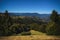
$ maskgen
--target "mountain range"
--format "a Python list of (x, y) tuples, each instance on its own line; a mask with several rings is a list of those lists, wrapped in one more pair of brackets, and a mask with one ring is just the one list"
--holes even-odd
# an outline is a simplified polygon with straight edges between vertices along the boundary
[(9, 13), (10, 16), (36, 16), (41, 18), (48, 17), (52, 14), (44, 14), (32, 13)]
[(38, 17), (47, 21), (51, 20), (50, 19), (50, 15), (52, 14), (44, 14), (32, 13), (9, 13), (10, 16), (30, 16), (35, 17), (33, 16)]

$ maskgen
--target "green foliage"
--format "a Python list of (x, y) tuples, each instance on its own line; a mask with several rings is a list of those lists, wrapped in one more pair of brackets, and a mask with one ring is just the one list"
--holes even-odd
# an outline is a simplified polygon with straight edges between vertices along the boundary
[(46, 24), (42, 24), (41, 26), (40, 24), (39, 31), (45, 33), (46, 33)]
[(47, 34), (52, 35), (60, 35), (60, 30), (59, 32), (60, 28), (60, 23), (59, 16), (55, 10), (54, 9), (50, 17), (51, 19), (51, 20), (48, 24), (46, 30)]
[[(21, 34), (21, 35), (31, 35), (31, 33), (30, 30), (35, 30), (34, 34), (36, 31), (39, 31), (39, 32), (37, 32), (37, 34), (40, 34), (39, 32), (44, 32), (44, 33), (47, 33), (48, 35), (60, 35), (60, 31), (59, 30), (60, 30), (60, 17), (58, 14), (55, 10), (53, 10), (51, 16), (50, 16), (50, 21), (48, 22), (48, 25), (47, 22), (44, 21), (37, 17), (23, 17), (23, 18), (17, 16), (13, 16), (11, 17), (11, 16), (9, 16), (7, 9), (4, 14), (0, 14), (0, 36), (9, 36), (9, 35), (14, 35), (14, 34)], [(12, 17), (14, 17), (13, 19)], [(47, 25), (46, 24), (47, 24)], [(33, 32), (33, 31), (32, 32)]]
[(55, 35), (56, 28), (55, 27), (55, 23), (54, 22), (50, 22), (47, 26), (46, 30), (47, 34), (53, 35), (54, 33)]
[(30, 30), (29, 32), (22, 32), (21, 35), (31, 35), (31, 34)]
[(0, 35), (8, 35), (10, 31), (9, 30), (8, 28), (10, 27), (11, 23), (10, 19), (11, 21), (10, 16), (7, 16), (8, 11), (7, 13), (6, 11), (5, 15), (1, 15), (0, 18), (1, 18), (0, 21)]
[(51, 21), (56, 22), (58, 22), (58, 17), (59, 19), (58, 13), (54, 10), (53, 9), (51, 16), (50, 17)]
[(23, 31), (19, 24), (14, 24), (10, 26), (9, 29), (11, 32), (17, 34), (22, 32)]
[(36, 23), (31, 23), (33, 24), (30, 24), (31, 29), (34, 30), (41, 32), (46, 32), (46, 31), (45, 28), (46, 30), (46, 25), (44, 24), (40, 25)]

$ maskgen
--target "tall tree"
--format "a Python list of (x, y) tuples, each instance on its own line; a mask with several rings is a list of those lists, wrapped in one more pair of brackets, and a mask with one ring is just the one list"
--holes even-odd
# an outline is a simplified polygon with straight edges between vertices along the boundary
[(60, 31), (58, 30), (60, 30), (60, 26), (59, 23), (60, 25), (59, 21), (59, 17), (58, 13), (54, 10), (53, 10), (51, 15), (50, 18), (51, 20), (48, 24), (46, 30), (47, 34), (54, 35), (60, 35)]
[(51, 16), (50, 17), (51, 21), (56, 22), (58, 21), (59, 17), (58, 13), (54, 10), (53, 9)]
[(5, 16), (8, 16), (8, 11), (6, 9), (5, 14)]

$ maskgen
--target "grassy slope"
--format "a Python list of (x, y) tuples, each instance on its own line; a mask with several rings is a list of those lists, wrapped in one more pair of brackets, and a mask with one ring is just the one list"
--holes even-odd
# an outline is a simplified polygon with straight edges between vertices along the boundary
[[(47, 35), (44, 33), (33, 30), (29, 31), (31, 32), (31, 35)], [(17, 34), (17, 36), (21, 36), (21, 34), (25, 32), (22, 32), (22, 33), (19, 34)], [(26, 33), (27, 33), (26, 31), (25, 34)]]
[[(39, 32), (37, 31), (31, 30), (30, 32), (33, 34), (29, 36), (12, 36), (4, 37), (0, 37), (0, 40), (60, 40), (60, 37), (56, 36), (49, 36), (44, 33)], [(37, 35), (38, 34), (40, 35)]]
[(44, 33), (33, 30), (29, 31), (31, 32), (31, 35), (47, 35)]

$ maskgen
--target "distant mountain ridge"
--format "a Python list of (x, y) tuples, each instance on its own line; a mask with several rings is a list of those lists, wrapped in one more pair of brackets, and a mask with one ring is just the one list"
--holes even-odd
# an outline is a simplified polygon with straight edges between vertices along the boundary
[(32, 13), (7, 13), (11, 16), (30, 16), (35, 17), (33, 16), (38, 17), (40, 18), (48, 21), (49, 19), (50, 21), (50, 15), (52, 14), (44, 14)]
[(44, 14), (32, 13), (9, 13), (10, 16), (30, 16), (35, 17), (33, 16), (38, 17), (47, 21), (51, 20), (50, 19), (50, 15), (52, 14)]
[(44, 14), (32, 13), (9, 13), (10, 16), (32, 16), (43, 17), (48, 17), (52, 14)]

